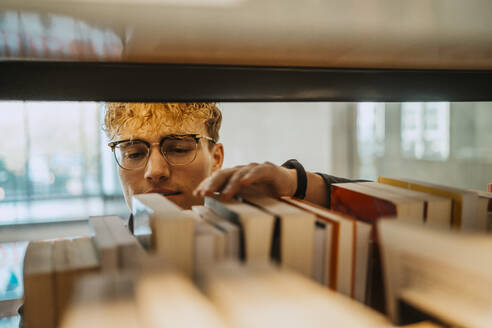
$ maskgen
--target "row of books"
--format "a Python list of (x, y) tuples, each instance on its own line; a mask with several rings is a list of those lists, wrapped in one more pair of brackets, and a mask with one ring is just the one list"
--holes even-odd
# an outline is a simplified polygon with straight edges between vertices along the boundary
[[(240, 199), (226, 202), (218, 198), (207, 198), (204, 206), (198, 206), (186, 212), (159, 194), (136, 195), (133, 200), (133, 211), (135, 236), (131, 235), (119, 217), (93, 217), (89, 221), (94, 233), (91, 238), (31, 243), (27, 249), (24, 268), (25, 294), (25, 321), (29, 327), (57, 327), (63, 321), (66, 327), (77, 327), (77, 320), (87, 316), (87, 310), (97, 311), (99, 303), (110, 306), (121, 304), (129, 309), (127, 313), (143, 312), (135, 317), (150, 316), (155, 323), (135, 321), (138, 325), (151, 326), (166, 322), (166, 316), (161, 315), (183, 300), (161, 285), (164, 276), (184, 284), (220, 315), (220, 320), (233, 327), (245, 326), (246, 318), (228, 321), (236, 313), (251, 307), (248, 318), (266, 317), (267, 321), (258, 321), (256, 327), (276, 318), (280, 320), (288, 313), (308, 321), (306, 305), (301, 305), (297, 312), (281, 301), (292, 296), (286, 288), (273, 282), (282, 281), (302, 296), (301, 290), (312, 291), (316, 289), (325, 296), (306, 295), (306, 301), (312, 299), (311, 307), (322, 307), (343, 323), (347, 311), (338, 310), (339, 303), (354, 313), (365, 313), (380, 325), (390, 325), (380, 320), (380, 316), (361, 304), (366, 304), (388, 314), (393, 323), (406, 323), (416, 315), (406, 315), (409, 307), (416, 313), (427, 313), (435, 322), (463, 324), (463, 320), (451, 320), (417, 301), (426, 297), (422, 292), (425, 279), (413, 279), (422, 283), (417, 291), (408, 284), (413, 273), (424, 276), (419, 268), (408, 269), (423, 259), (413, 260), (426, 252), (424, 247), (412, 247), (412, 238), (394, 236), (420, 234), (444, 241), (449, 234), (476, 240), (468, 231), (483, 232), (487, 230), (492, 204), (491, 193), (463, 190), (414, 181), (379, 177), (379, 182), (333, 184), (331, 190), (331, 210), (293, 198), (275, 199), (258, 195), (243, 195)], [(226, 281), (228, 277), (235, 277), (224, 290), (237, 290), (238, 299), (216, 302), (209, 292), (211, 281)], [(142, 281), (155, 281), (145, 288), (152, 297), (142, 299), (139, 292)], [(76, 282), (91, 273), (96, 275), (76, 288)], [(444, 267), (427, 265), (433, 273), (437, 277)], [(261, 303), (267, 311), (251, 300), (264, 298), (270, 301)], [(151, 290), (167, 290), (166, 295), (154, 295)], [(360, 315), (360, 319), (372, 326), (373, 320)], [(243, 288), (258, 293), (240, 295)], [(440, 244), (445, 254), (445, 243), (429, 243), (429, 247)], [(402, 260), (405, 247), (411, 249), (405, 254), (410, 260)], [(276, 287), (270, 290), (265, 286), (271, 283)], [(456, 257), (453, 266), (461, 267)], [(461, 278), (473, 271), (473, 266)], [(315, 319), (325, 325), (328, 321)]]
[(102, 272), (117, 272), (131, 270), (137, 266), (141, 259), (145, 258), (146, 252), (135, 238), (131, 235), (121, 219), (115, 215), (105, 217), (93, 217), (88, 221), (94, 232), (94, 237), (80, 237), (82, 238), (29, 242), (24, 259), (23, 273), (24, 287), (24, 322), (26, 327), (58, 327), (73, 295), (74, 286), (81, 277)]
[(452, 231), (434, 228), (429, 229), (422, 226), (393, 220), (381, 220), (378, 225), (381, 247), (388, 315), (393, 322), (407, 322), (426, 319), (451, 327), (492, 327), (492, 237), (486, 234)]
[(184, 273), (191, 278), (195, 277), (205, 268), (226, 259), (236, 259), (248, 264), (267, 263), (271, 261), (314, 280), (321, 284), (364, 303), (366, 299), (370, 244), (372, 225), (342, 214), (319, 207), (300, 200), (288, 198), (281, 200), (259, 196), (243, 196), (242, 201), (236, 200), (224, 202), (214, 198), (207, 198), (204, 206), (193, 207), (193, 211), (184, 211), (157, 194), (136, 195), (133, 204), (135, 222), (150, 222), (152, 233), (152, 249), (165, 256)]
[[(204, 265), (205, 258), (198, 260), (200, 256), (208, 257), (202, 248), (206, 244), (199, 240), (204, 233), (203, 225), (195, 224), (196, 239), (194, 257), (198, 266), (193, 279), (159, 251), (144, 251), (138, 242), (128, 231), (119, 217), (92, 217), (89, 222), (94, 232), (93, 238), (31, 242), (26, 251), (24, 274), (25, 287), (24, 322), (26, 327), (174, 327), (202, 326), (207, 327), (257, 327), (270, 326), (275, 323), (293, 327), (301, 325), (320, 326), (335, 322), (342, 326), (363, 326), (374, 327), (389, 326), (389, 321), (380, 314), (359, 303), (326, 288), (294, 272), (273, 266), (266, 261), (251, 261), (246, 265), (233, 257), (222, 254), (223, 261), (214, 261), (214, 265)], [(159, 202), (174, 207), (166, 199), (162, 198)]]
[(88, 277), (77, 286), (74, 299), (61, 324), (62, 328), (97, 327), (215, 327), (324, 327), (328, 326), (345, 327), (391, 327), (389, 321), (382, 315), (338, 293), (329, 290), (297, 274), (270, 266), (252, 265), (224, 262), (200, 273), (199, 284), (194, 283), (181, 273), (163, 268), (155, 269), (157, 259), (152, 259), (151, 270), (143, 264), (145, 271), (137, 276), (117, 274)]

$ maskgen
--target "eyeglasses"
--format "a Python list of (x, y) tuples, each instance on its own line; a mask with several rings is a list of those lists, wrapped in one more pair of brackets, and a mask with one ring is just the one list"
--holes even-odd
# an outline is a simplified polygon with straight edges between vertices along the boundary
[(215, 144), (217, 142), (212, 138), (196, 134), (185, 134), (181, 135), (169, 135), (165, 137), (158, 143), (151, 143), (141, 140), (124, 140), (112, 142), (107, 145), (111, 148), (117, 163), (122, 169), (133, 170), (144, 168), (147, 164), (150, 154), (150, 147), (153, 145), (158, 145), (161, 153), (168, 163), (174, 166), (181, 166), (189, 164), (194, 161), (197, 155), (197, 148), (199, 140), (203, 138)]

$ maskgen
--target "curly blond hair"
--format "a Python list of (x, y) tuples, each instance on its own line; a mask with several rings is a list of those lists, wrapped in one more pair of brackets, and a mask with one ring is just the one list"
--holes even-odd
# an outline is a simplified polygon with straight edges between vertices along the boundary
[(185, 126), (190, 123), (203, 122), (207, 131), (208, 135), (216, 141), (219, 139), (219, 131), (222, 118), (222, 114), (215, 103), (112, 103), (107, 103), (107, 108), (104, 121), (104, 130), (109, 139), (113, 140), (124, 131), (137, 131), (144, 127), (153, 131), (159, 131), (163, 126), (175, 128), (180, 128)]

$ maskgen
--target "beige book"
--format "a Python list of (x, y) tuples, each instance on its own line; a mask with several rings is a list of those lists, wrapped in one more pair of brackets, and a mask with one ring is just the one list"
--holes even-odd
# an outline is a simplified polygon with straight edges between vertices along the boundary
[(316, 225), (316, 216), (279, 200), (270, 197), (260, 196), (243, 196), (245, 201), (256, 206), (274, 216), (280, 222), (280, 253), (281, 265), (300, 273), (308, 277), (313, 277), (313, 258), (315, 237)]
[(70, 261), (69, 247), (71, 242), (70, 240), (58, 240), (54, 242), (53, 249), (53, 262), (55, 282), (54, 286), (56, 307), (56, 325), (58, 326), (66, 308), (71, 295), (71, 290), (73, 286), (74, 274)]
[(88, 237), (74, 238), (68, 245), (68, 251), (69, 261), (71, 269), (75, 271), (77, 277), (81, 277), (85, 274), (92, 273), (96, 273), (100, 271), (100, 264), (94, 244), (91, 238)]
[(225, 323), (221, 315), (209, 300), (196, 289), (191, 281), (183, 276), (170, 272), (162, 272), (160, 273), (153, 273), (145, 275), (139, 279), (136, 291), (136, 297), (139, 313), (142, 320), (143, 326), (151, 328), (164, 327), (204, 327), (217, 328), (226, 327)]
[(134, 278), (131, 276), (119, 274), (115, 272), (111, 272), (95, 276), (87, 276), (77, 282), (75, 289), (73, 302), (71, 302), (60, 324), (60, 328), (105, 328), (109, 327), (136, 328), (143, 326), (134, 301)]
[(360, 221), (355, 221), (355, 240), (354, 271), (353, 294), (353, 298), (363, 303), (368, 304), (368, 287), (372, 281), (369, 281), (369, 270), (371, 269), (369, 265), (369, 258), (371, 253), (371, 249), (370, 247), (373, 228), (371, 224)]
[(450, 187), (436, 184), (409, 179), (393, 178), (379, 176), (377, 182), (427, 193), (443, 197), (447, 197), (453, 199), (452, 220), (452, 225), (454, 228), (468, 230), (481, 230), (480, 224), (477, 220), (477, 207), (478, 197), (476, 193), (457, 188)]
[(216, 268), (203, 279), (205, 292), (212, 301), (227, 319), (227, 324), (232, 327), (363, 327), (380, 327), (388, 324), (387, 320), (380, 314), (340, 294), (323, 287), (309, 279), (288, 270), (280, 270), (270, 267), (251, 267), (228, 264), (229, 265)]
[(388, 220), (383, 220), (378, 223), (378, 229), (381, 245), (384, 271), (387, 306), (388, 313), (394, 322), (400, 322), (402, 316), (398, 311), (398, 302), (402, 301), (423, 312), (451, 326), (476, 327), (492, 327), (492, 318), (490, 310), (492, 306), (492, 278), (490, 274), (492, 270), (492, 241), (488, 235), (467, 234), (436, 229), (430, 229), (400, 222)]
[(375, 182), (363, 182), (359, 184), (387, 191), (394, 194), (419, 200), (424, 201), (424, 212), (425, 224), (430, 226), (445, 227), (451, 227), (451, 218), (452, 202), (450, 198), (438, 196), (413, 190), (401, 188), (386, 184)]
[(243, 242), (243, 246), (240, 253), (240, 257), (248, 263), (260, 262), (265, 263), (269, 262), (272, 243), (274, 216), (266, 213), (255, 207), (235, 200), (227, 201), (222, 201), (209, 197), (205, 197), (205, 205), (209, 207), (215, 212), (238, 226), (242, 235)]
[(52, 265), (53, 247), (52, 242), (30, 242), (27, 247), (24, 259), (23, 269), (24, 291), (24, 315), (23, 319), (26, 327), (37, 328), (54, 328), (56, 324), (56, 307), (54, 291), (55, 290), (54, 273), (54, 269)]
[(226, 257), (226, 236), (225, 232), (217, 227), (217, 226), (206, 220), (196, 211), (192, 210), (186, 210), (185, 212), (189, 211), (195, 220), (196, 224), (196, 234), (212, 236), (211, 237), (213, 241), (212, 255), (214, 262), (224, 260)]
[(59, 240), (54, 243), (53, 264), (55, 271), (55, 288), (57, 315), (57, 323), (59, 323), (66, 310), (71, 299), (76, 281), (85, 275), (91, 273), (95, 273), (99, 271), (99, 261), (92, 240), (84, 237), (71, 240)]
[(492, 192), (490, 192), (479, 190), (469, 190), (475, 192), (478, 196), (477, 211), (477, 220), (479, 227), (479, 231), (492, 231)]
[[(193, 277), (194, 249), (195, 221), (191, 215), (184, 213), (182, 209), (161, 195), (155, 193), (153, 194), (147, 194), (135, 195), (132, 199), (133, 213), (136, 225), (144, 226), (148, 224), (152, 231), (152, 247), (156, 253), (164, 256), (181, 271), (190, 277)], [(137, 232), (139, 228), (135, 226)]]
[(225, 237), (224, 233), (219, 231), (214, 227), (201, 218), (199, 214), (191, 210), (186, 210), (195, 220), (195, 248), (194, 252), (195, 258), (194, 260), (195, 276), (200, 272), (209, 266), (224, 259), (225, 257)]
[(321, 284), (328, 286), (328, 285), (331, 280), (331, 270), (332, 258), (331, 260), (333, 241), (332, 242), (333, 232), (333, 225), (331, 222), (323, 221), (317, 219), (315, 223), (314, 243), (313, 254), (313, 258), (312, 275), (313, 279)]
[(356, 226), (356, 221), (348, 217), (315, 205), (308, 202), (288, 197), (281, 198), (290, 204), (316, 215), (316, 217), (331, 224), (332, 226), (332, 234), (331, 238), (332, 244), (326, 251), (330, 253), (331, 262), (327, 262), (327, 266), (325, 271), (328, 276), (325, 280), (326, 285), (343, 294), (349, 296), (353, 295), (354, 291), (353, 281), (355, 274), (354, 258), (356, 235), (355, 236)]
[(118, 254), (116, 241), (108, 227), (104, 221), (104, 216), (89, 217), (89, 225), (93, 233), (93, 240), (96, 247), (102, 271), (117, 271), (119, 266), (118, 261)]
[(192, 209), (195, 212), (204, 220), (214, 227), (224, 235), (225, 239), (225, 258), (234, 259), (239, 259), (240, 245), (240, 239), (239, 230), (238, 226), (228, 221), (215, 213), (214, 211), (207, 207), (203, 206), (193, 206)]
[(293, 205), (315, 214), (320, 219), (331, 226), (326, 229), (327, 237), (326, 249), (325, 284), (363, 303), (367, 303), (367, 289), (369, 285), (368, 277), (369, 269), (370, 242), (373, 229), (371, 224), (356, 220), (352, 218), (305, 201), (299, 200), (294, 198), (284, 197), (283, 200)]
[(108, 216), (103, 219), (115, 242), (116, 243), (118, 259), (118, 267), (123, 270), (128, 269), (135, 269), (141, 259), (146, 256), (146, 252), (137, 239), (133, 236), (125, 225), (123, 220), (117, 216)]

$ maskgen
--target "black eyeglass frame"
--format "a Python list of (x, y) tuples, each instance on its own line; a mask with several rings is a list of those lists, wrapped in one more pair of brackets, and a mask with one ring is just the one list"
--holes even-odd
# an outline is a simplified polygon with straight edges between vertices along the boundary
[[(185, 164), (177, 164), (170, 162), (166, 155), (163, 153), (162, 148), (163, 143), (167, 140), (178, 140), (187, 137), (192, 137), (195, 141), (195, 146), (197, 146), (200, 139), (204, 139), (216, 145), (217, 141), (210, 137), (199, 134), (171, 134), (173, 135), (168, 135), (162, 138), (159, 143), (150, 143), (144, 140), (136, 139), (129, 139), (114, 141), (107, 144), (111, 149), (113, 153), (116, 163), (117, 161), (118, 166), (125, 170), (137, 170), (143, 168), (147, 165), (150, 154), (150, 147), (155, 144), (159, 144), (159, 150), (164, 158), (170, 165), (177, 166), (182, 166), (187, 165), (193, 162), (196, 158), (197, 152), (195, 147), (195, 155), (191, 161)], [(149, 150), (145, 164), (140, 168), (134, 168), (132, 169), (123, 167), (119, 162), (116, 155), (115, 150), (118, 145), (127, 142), (138, 142), (147, 145)]]

